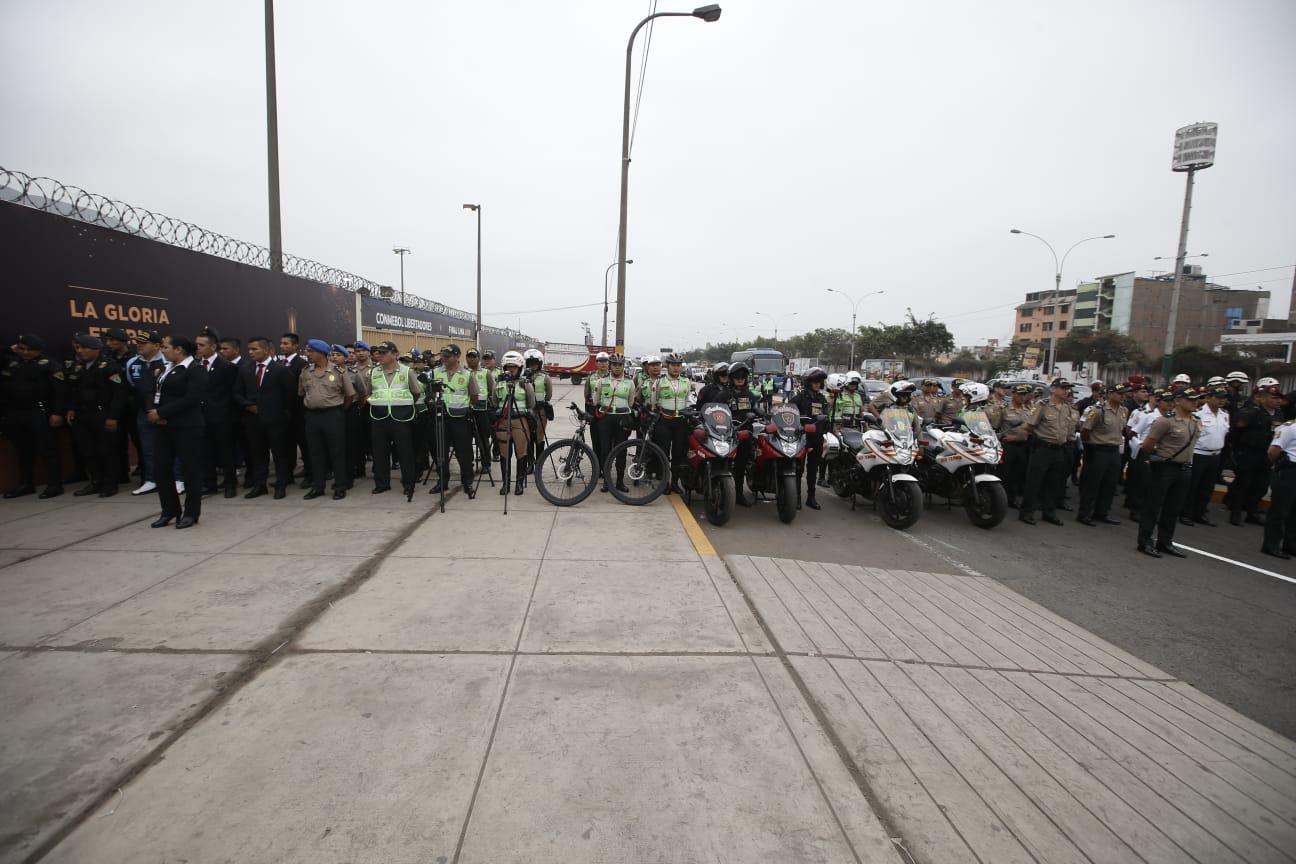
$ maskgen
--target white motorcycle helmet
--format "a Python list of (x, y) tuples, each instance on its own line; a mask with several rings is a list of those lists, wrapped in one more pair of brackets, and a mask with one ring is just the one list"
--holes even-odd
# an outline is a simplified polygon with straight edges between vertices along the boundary
[(522, 356), (524, 361), (537, 360), (542, 366), (544, 361), (544, 356), (542, 352), (535, 348), (531, 348), (523, 352)]
[(845, 385), (845, 376), (839, 373), (833, 373), (828, 376), (826, 385), (829, 390), (838, 391), (842, 390)]
[(898, 404), (904, 405), (909, 403), (917, 388), (913, 382), (904, 379), (895, 381), (888, 389), (893, 400)]
[(1184, 373), (1180, 373), (1173, 378), (1172, 383), (1175, 384), (1191, 384), (1191, 380), (1190, 376)]
[(989, 399), (990, 393), (986, 385), (976, 382), (965, 382), (959, 389), (967, 401), (970, 407), (985, 404)]
[(1257, 380), (1255, 384), (1255, 391), (1257, 394), (1261, 393), (1280, 394), (1281, 390), (1280, 385), (1277, 379), (1272, 377), (1264, 377)]
[(660, 365), (662, 361), (661, 357), (657, 355), (645, 355), (642, 360), (642, 365), (646, 366), (648, 365), (655, 364)]
[(596, 362), (603, 361), (609, 361), (610, 357), (609, 353), (604, 351), (600, 351), (595, 355)]
[(852, 382), (856, 383), (860, 383), (863, 381), (863, 377), (860, 372), (853, 370), (846, 373), (844, 377), (847, 385)]
[(521, 353), (514, 350), (510, 350), (504, 354), (500, 362), (501, 368), (507, 369), (510, 365), (521, 369), (524, 365), (524, 359)]
[(1213, 376), (1208, 379), (1206, 383), (1208, 387), (1224, 386), (1226, 383), (1226, 379), (1221, 376)]

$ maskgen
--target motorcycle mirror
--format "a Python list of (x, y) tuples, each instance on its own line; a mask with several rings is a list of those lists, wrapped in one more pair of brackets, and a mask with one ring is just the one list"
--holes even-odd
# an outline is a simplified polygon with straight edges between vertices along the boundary
[(772, 435), (777, 433), (777, 426), (772, 423), (768, 423), (765, 428), (765, 432)]
[(741, 441), (745, 441), (749, 440), (751, 436), (751, 432), (748, 430), (740, 430), (738, 433), (738, 439)]
[(815, 424), (807, 424), (803, 427), (806, 434), (811, 435), (816, 433), (816, 428)]

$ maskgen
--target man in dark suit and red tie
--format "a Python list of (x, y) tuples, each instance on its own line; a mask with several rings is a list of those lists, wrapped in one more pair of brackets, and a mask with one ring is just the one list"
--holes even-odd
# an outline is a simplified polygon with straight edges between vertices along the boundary
[(234, 432), (232, 418), (233, 393), (237, 376), (237, 368), (218, 354), (220, 340), (214, 332), (205, 329), (195, 340), (197, 348), (196, 362), (206, 374), (203, 410), (205, 423), (203, 495), (217, 493), (217, 468), (221, 471), (225, 498), (234, 498), (238, 492), (234, 458)]
[(251, 488), (244, 498), (251, 499), (267, 494), (270, 457), (275, 463), (275, 499), (285, 498), (286, 487), (292, 480), (292, 459), (288, 448), (293, 446), (289, 438), (294, 406), (297, 397), (295, 376), (285, 365), (275, 360), (273, 346), (266, 337), (253, 337), (248, 344), (249, 362), (240, 363), (240, 373), (236, 380), (234, 399), (241, 409), (248, 442), (248, 482)]
[[(152, 528), (164, 527), (174, 521), (178, 530), (188, 528), (198, 523), (201, 514), (204, 418), (202, 408), (206, 376), (194, 360), (195, 344), (188, 337), (172, 335), (164, 338), (162, 350), (168, 362), (166, 369), (158, 376), (146, 419), (155, 427), (154, 454), (154, 472), (162, 511)], [(183, 508), (175, 485), (174, 464), (178, 457), (186, 492)]]

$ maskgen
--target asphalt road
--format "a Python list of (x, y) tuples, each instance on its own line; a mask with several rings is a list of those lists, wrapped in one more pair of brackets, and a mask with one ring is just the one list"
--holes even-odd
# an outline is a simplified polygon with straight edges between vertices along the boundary
[[(856, 564), (926, 572), (958, 572), (988, 576), (1290, 738), (1296, 738), (1296, 584), (1244, 568), (1239, 562), (1296, 579), (1296, 563), (1260, 555), (1261, 527), (1232, 527), (1217, 506), (1212, 512), (1220, 527), (1179, 527), (1175, 542), (1228, 559), (1221, 561), (1190, 551), (1187, 560), (1148, 558), (1136, 552), (1136, 525), (1086, 527), (1071, 520), (1071, 512), (1062, 528), (1042, 522), (1033, 527), (1017, 521), (1015, 509), (995, 530), (973, 528), (961, 507), (948, 510), (939, 498), (914, 527), (904, 532), (888, 528), (866, 503), (852, 513), (849, 503), (820, 488), (821, 511), (801, 510), (791, 525), (779, 523), (772, 498), (749, 510), (740, 508), (728, 525), (717, 529), (706, 522), (698, 497), (691, 508), (718, 552)], [(1072, 506), (1079, 494), (1072, 487)]]

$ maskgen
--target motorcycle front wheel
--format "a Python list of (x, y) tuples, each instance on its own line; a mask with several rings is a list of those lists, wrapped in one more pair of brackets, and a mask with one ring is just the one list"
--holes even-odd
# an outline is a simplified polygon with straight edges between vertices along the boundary
[(971, 524), (984, 529), (991, 529), (1004, 520), (1007, 508), (1007, 494), (1001, 482), (973, 483), (969, 484), (974, 487), (964, 495), (964, 507)]
[(918, 483), (911, 481), (888, 481), (881, 484), (877, 492), (876, 502), (882, 519), (888, 526), (898, 530), (907, 529), (917, 522), (922, 510), (922, 492)]
[(708, 521), (712, 524), (718, 526), (726, 524), (731, 517), (736, 503), (736, 493), (735, 478), (731, 476), (720, 476), (712, 479), (705, 499), (705, 511)]
[[(776, 503), (779, 519), (784, 523), (790, 524), (794, 520), (797, 510), (798, 496), (796, 479), (794, 475), (781, 476), (777, 479), (776, 494)], [(807, 482), (814, 482), (809, 477)]]

